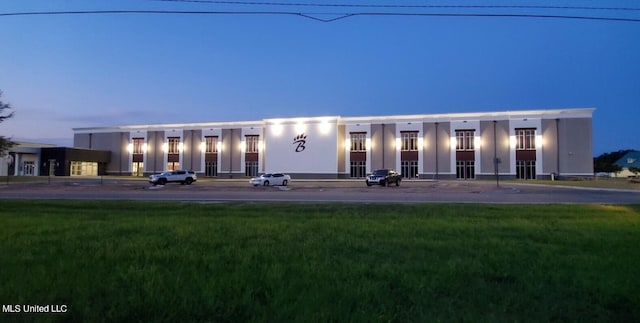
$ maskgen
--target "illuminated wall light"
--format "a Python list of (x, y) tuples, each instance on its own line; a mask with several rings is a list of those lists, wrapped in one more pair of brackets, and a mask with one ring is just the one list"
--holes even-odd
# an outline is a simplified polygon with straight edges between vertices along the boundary
[(163, 152), (167, 152), (168, 150), (168, 144), (166, 141), (164, 144), (163, 142), (162, 148)]
[(346, 149), (349, 150), (351, 146), (351, 142), (350, 139), (345, 139), (345, 143), (344, 144)]
[(401, 138), (396, 138), (395, 141), (395, 148), (397, 149), (401, 149), (402, 142)]
[(146, 144), (145, 142), (142, 146), (142, 150), (144, 152), (142, 153), (147, 152), (148, 148), (147, 142)]
[(127, 146), (127, 151), (130, 153), (132, 153), (133, 149), (133, 144), (131, 143), (130, 142)]
[(482, 141), (480, 136), (475, 136), (474, 139), (474, 145), (475, 149), (477, 149), (481, 147), (481, 145)]
[(282, 134), (283, 130), (283, 126), (279, 123), (274, 123), (271, 127), (271, 131), (273, 135), (278, 136), (279, 136)]
[(260, 139), (258, 142), (258, 149), (259, 151), (263, 151), (264, 146), (262, 141)]
[(179, 143), (178, 146), (178, 150), (179, 152), (183, 152), (184, 148), (184, 144), (183, 143)]
[(370, 138), (366, 138), (365, 141), (365, 146), (366, 150), (371, 150), (372, 144), (371, 145), (371, 140)]
[(246, 141), (243, 140), (240, 144), (240, 148), (241, 152), (243, 152), (244, 153), (246, 149)]
[(542, 147), (543, 145), (543, 140), (542, 135), (536, 135), (535, 140), (536, 149), (537, 148)]
[(216, 147), (218, 152), (222, 151), (222, 143), (223, 142), (219, 141), (216, 143)]
[(318, 124), (318, 128), (320, 133), (324, 135), (329, 134), (331, 130), (331, 125), (327, 120), (323, 120), (322, 122)]
[(418, 140), (418, 148), (423, 148), (425, 147), (425, 143), (423, 138), (421, 137), (419, 137)]
[(199, 146), (201, 152), (204, 152), (206, 149), (206, 142), (202, 141)]
[(509, 139), (509, 145), (511, 149), (515, 149), (517, 145), (517, 140), (515, 136), (510, 136)]
[(449, 141), (450, 147), (451, 148), (456, 148), (457, 146), (457, 138), (455, 137), (450, 137), (450, 143)]
[(306, 126), (303, 122), (299, 122), (295, 125), (295, 129), (297, 133), (302, 133), (306, 131)]

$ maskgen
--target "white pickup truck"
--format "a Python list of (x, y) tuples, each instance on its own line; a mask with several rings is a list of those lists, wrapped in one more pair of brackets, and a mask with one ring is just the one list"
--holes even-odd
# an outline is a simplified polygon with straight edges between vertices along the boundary
[(154, 185), (164, 185), (171, 182), (176, 182), (189, 185), (198, 180), (195, 171), (175, 170), (177, 171), (168, 171), (158, 174), (154, 174), (149, 177), (149, 182)]

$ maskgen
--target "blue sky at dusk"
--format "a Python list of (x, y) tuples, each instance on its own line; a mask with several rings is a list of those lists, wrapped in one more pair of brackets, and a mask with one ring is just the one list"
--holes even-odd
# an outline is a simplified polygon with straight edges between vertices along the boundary
[[(593, 122), (594, 155), (621, 149), (640, 149), (640, 3), (636, 1), (307, 1), (279, 1), (303, 4), (501, 5), (627, 8), (623, 10), (512, 8), (407, 8), (225, 4), (214, 1), (190, 2), (139, 0), (115, 1), (57, 1), (7, 0), (0, 2), (0, 89), (4, 92), (1, 100), (12, 105), (16, 115), (0, 125), (0, 135), (20, 140), (72, 145), (74, 127), (221, 121), (260, 120), (266, 118), (333, 115), (354, 116), (446, 113), (596, 107)], [(362, 14), (326, 23), (296, 15), (234, 14), (103, 14), (1, 15), (16, 12), (90, 11), (95, 10), (138, 10), (302, 12), (324, 20), (346, 13), (378, 12), (393, 13), (524, 14), (629, 18), (639, 21), (498, 17), (371, 16)]]

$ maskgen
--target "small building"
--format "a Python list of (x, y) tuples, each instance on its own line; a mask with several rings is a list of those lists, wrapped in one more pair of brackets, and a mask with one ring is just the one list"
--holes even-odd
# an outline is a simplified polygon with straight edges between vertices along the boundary
[(212, 122), (79, 128), (74, 129), (74, 146), (89, 149), (99, 149), (112, 152), (106, 166), (105, 174), (142, 176), (161, 171), (183, 169), (196, 171), (200, 176), (229, 178), (250, 177), (265, 172), (287, 172), (295, 178), (362, 178), (375, 169), (386, 168), (397, 169), (405, 179), (487, 179), (497, 177), (508, 179), (549, 179), (553, 177), (593, 177), (592, 122), (593, 108), (562, 109), (436, 114), (346, 117), (334, 116), (316, 116), (293, 118), (277, 118), (254, 121)]
[(110, 152), (101, 150), (86, 149), (62, 147), (53, 147), (51, 148), (43, 148), (41, 153), (43, 162), (41, 165), (41, 174), (46, 175), (50, 174), (56, 176), (96, 176), (105, 174), (106, 166), (110, 159)]
[(20, 142), (8, 150), (8, 154), (0, 159), (1, 164), (0, 171), (0, 176), (44, 176), (91, 176), (104, 175), (107, 163), (109, 162), (111, 153), (107, 151), (77, 148), (57, 147), (54, 145)]
[(615, 174), (615, 176), (620, 177), (635, 177), (640, 176), (640, 173), (635, 173), (629, 170), (632, 168), (640, 169), (640, 151), (629, 151), (622, 157), (617, 161), (614, 164), (622, 168), (622, 171)]
[(5, 156), (0, 157), (0, 176), (40, 176), (40, 170), (38, 166), (41, 162), (41, 148), (54, 147), (55, 145), (37, 143), (23, 142), (16, 142), (16, 144), (8, 150)]

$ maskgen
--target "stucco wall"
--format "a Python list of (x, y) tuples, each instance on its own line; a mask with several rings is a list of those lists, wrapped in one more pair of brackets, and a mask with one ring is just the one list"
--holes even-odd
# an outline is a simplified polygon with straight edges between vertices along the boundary
[(589, 118), (574, 118), (572, 119), (560, 119), (558, 125), (558, 130), (560, 169), (560, 175), (593, 175), (593, 160), (592, 137), (592, 120)]
[(293, 122), (277, 124), (268, 124), (265, 129), (266, 146), (265, 153), (266, 157), (265, 166), (265, 172), (287, 172), (293, 174), (335, 174), (339, 171), (337, 167), (338, 153), (338, 132), (336, 122), (314, 122), (303, 123)]

